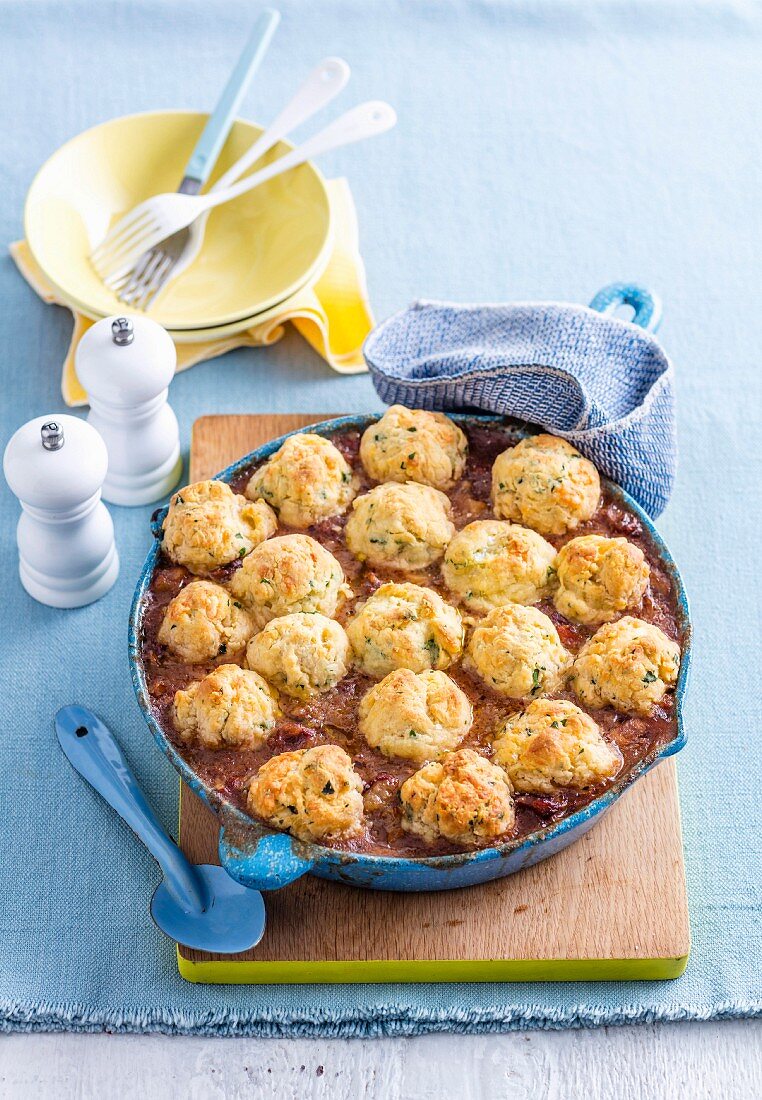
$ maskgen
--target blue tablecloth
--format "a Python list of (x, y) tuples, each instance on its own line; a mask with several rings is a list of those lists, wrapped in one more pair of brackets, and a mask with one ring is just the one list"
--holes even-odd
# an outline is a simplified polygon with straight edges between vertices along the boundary
[[(761, 9), (734, 3), (589, 3), (584, 0), (314, 0), (279, 0), (284, 22), (246, 105), (246, 113), (267, 120), (311, 64), (325, 54), (342, 54), (354, 67), (350, 98), (386, 97), (397, 107), (401, 123), (389, 137), (326, 159), (327, 172), (348, 174), (356, 199), (372, 295), (380, 317), (418, 297), (479, 301), (550, 298), (585, 302), (608, 281), (630, 279), (653, 287), (666, 302), (662, 338), (677, 367), (681, 461), (673, 500), (660, 522), (691, 593), (696, 625), (695, 666), (687, 713), (689, 746), (679, 761), (694, 949), (686, 975), (675, 982), (634, 984), (221, 988), (188, 986), (177, 976), (173, 947), (148, 922), (146, 908), (157, 872), (109, 811), (74, 775), (53, 741), (51, 717), (59, 705), (78, 699), (102, 714), (115, 730), (167, 826), (175, 824), (177, 780), (149, 737), (132, 696), (125, 653), (125, 615), (148, 541), (147, 509), (113, 509), (122, 563), (121, 580), (103, 601), (79, 611), (55, 612), (27, 599), (17, 579), (14, 540), (17, 503), (2, 490), (2, 854), (0, 858), (0, 999), (5, 1027), (148, 1029), (229, 1033), (376, 1034), (442, 1028), (466, 1030), (743, 1015), (760, 1013), (760, 794), (758, 524), (760, 469), (760, 153)], [(109, 116), (163, 106), (210, 107), (252, 18), (250, 5), (204, 0), (123, 3), (118, 0), (5, 0), (0, 5), (0, 87), (4, 104), (1, 215), (4, 240), (20, 237), (23, 197), (37, 166), (65, 139)], [(193, 418), (212, 411), (364, 410), (379, 405), (368, 378), (337, 379), (294, 334), (271, 350), (236, 352), (179, 376), (170, 391), (186, 444)], [(60, 409), (59, 370), (71, 323), (65, 311), (41, 304), (6, 259), (1, 260), (2, 441), (27, 417)]]

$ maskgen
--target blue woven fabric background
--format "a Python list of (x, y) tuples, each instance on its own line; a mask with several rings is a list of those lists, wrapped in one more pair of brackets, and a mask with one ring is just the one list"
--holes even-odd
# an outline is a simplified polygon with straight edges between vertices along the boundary
[[(676, 367), (680, 467), (671, 503), (658, 523), (683, 571), (696, 622), (695, 662), (687, 709), (688, 746), (679, 761), (694, 948), (688, 972), (675, 982), (626, 984), (220, 988), (185, 985), (176, 972), (173, 947), (149, 924), (146, 907), (158, 874), (114, 816), (73, 773), (54, 743), (51, 719), (58, 706), (79, 699), (110, 722), (168, 828), (176, 824), (177, 778), (155, 748), (133, 700), (126, 659), (126, 616), (135, 579), (149, 543), (148, 509), (113, 509), (122, 565), (120, 581), (104, 600), (80, 611), (54, 612), (28, 600), (17, 581), (14, 539), (17, 505), (5, 488), (0, 491), (2, 710), (0, 897), (0, 1006), (5, 1027), (157, 1028), (231, 1033), (378, 1034), (436, 1028), (481, 1029), (741, 1015), (761, 1012), (760, 845), (759, 567), (760, 401), (760, 63), (762, 11), (733, 2), (589, 3), (585, 0), (280, 0), (283, 23), (244, 109), (253, 117), (268, 119), (309, 66), (325, 54), (344, 54), (355, 70), (348, 100), (385, 96), (399, 109), (399, 128), (366, 146), (333, 154), (324, 167), (349, 176), (357, 204), (371, 293), (380, 318), (421, 297), (457, 301), (589, 301), (600, 286), (625, 278), (654, 288), (666, 304), (660, 338)], [(113, 115), (163, 106), (210, 107), (251, 20), (250, 6), (230, 1), (4, 0), (0, 5), (0, 101), (4, 102), (1, 223), (5, 242), (21, 236), (23, 197), (37, 166), (66, 138)], [(187, 446), (192, 420), (205, 412), (364, 410), (379, 406), (369, 377), (337, 379), (294, 334), (270, 350), (236, 352), (178, 376), (170, 391)], [(1, 438), (33, 415), (60, 410), (59, 371), (72, 323), (65, 311), (41, 304), (4, 257), (0, 261)]]

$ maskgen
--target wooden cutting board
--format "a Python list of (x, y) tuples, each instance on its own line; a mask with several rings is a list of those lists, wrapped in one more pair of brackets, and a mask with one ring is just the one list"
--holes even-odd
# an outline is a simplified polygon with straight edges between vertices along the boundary
[[(266, 894), (267, 929), (260, 945), (241, 956), (217, 956), (179, 947), (179, 971), (188, 981), (224, 983), (662, 979), (679, 976), (687, 965), (690, 942), (675, 764), (666, 760), (633, 787), (586, 836), (556, 856), (508, 878), (466, 889), (417, 895), (362, 890), (308, 876), (279, 891)], [(324, 417), (312, 415), (215, 415), (196, 420), (192, 437), (190, 481), (211, 477), (231, 462), (269, 439)], [(180, 845), (193, 862), (217, 863), (218, 826), (215, 817), (188, 788), (181, 786)]]

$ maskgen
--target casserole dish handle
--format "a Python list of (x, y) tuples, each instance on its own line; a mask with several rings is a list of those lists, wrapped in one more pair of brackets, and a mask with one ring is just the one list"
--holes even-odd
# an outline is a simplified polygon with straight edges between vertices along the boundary
[(230, 875), (244, 886), (262, 891), (279, 889), (298, 879), (312, 868), (314, 861), (299, 854), (302, 844), (287, 834), (264, 832), (254, 837), (249, 827), (237, 840), (236, 833), (241, 833), (233, 826), (223, 825), (219, 841), (219, 853), (220, 863)]
[(604, 314), (611, 314), (624, 305), (631, 307), (633, 311), (632, 323), (649, 332), (656, 332), (662, 319), (662, 304), (660, 299), (650, 291), (635, 284), (620, 282), (607, 285), (599, 291), (590, 303), (590, 308)]

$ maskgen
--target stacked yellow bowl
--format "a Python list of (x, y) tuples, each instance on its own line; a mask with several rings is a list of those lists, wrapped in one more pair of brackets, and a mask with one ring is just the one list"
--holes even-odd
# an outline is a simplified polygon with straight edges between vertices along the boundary
[[(160, 111), (121, 117), (87, 130), (61, 147), (42, 167), (31, 185), (25, 208), (25, 236), (35, 260), (64, 303), (88, 317), (98, 319), (126, 309), (91, 268), (88, 255), (114, 222), (143, 200), (158, 193), (175, 191), (208, 115), (186, 111)], [(162, 292), (152, 305), (150, 316), (165, 327), (177, 343), (204, 342), (250, 329), (277, 313), (281, 304), (319, 276), (329, 260), (332, 242), (330, 202), (324, 178), (309, 162), (212, 211), (201, 250), (195, 262)], [(235, 122), (208, 185), (240, 158), (262, 132), (254, 123)], [(261, 160), (257, 168), (281, 156), (293, 146), (282, 141)]]

